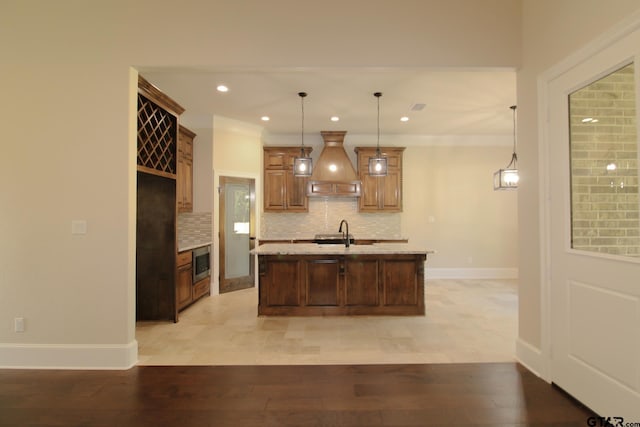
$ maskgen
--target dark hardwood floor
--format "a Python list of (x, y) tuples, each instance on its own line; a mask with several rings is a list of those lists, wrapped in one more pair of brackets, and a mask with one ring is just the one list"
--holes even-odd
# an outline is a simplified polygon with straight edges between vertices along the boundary
[(437, 426), (586, 426), (588, 417), (595, 415), (557, 388), (544, 382), (519, 365), (512, 363), (475, 364), (381, 365), (346, 366), (205, 366), (138, 367), (125, 371), (6, 370), (0, 370), (0, 426), (198, 426)]

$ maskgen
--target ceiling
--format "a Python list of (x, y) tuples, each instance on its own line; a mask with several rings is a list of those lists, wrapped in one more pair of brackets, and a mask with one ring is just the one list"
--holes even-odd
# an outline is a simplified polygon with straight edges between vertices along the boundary
[[(302, 125), (301, 90), (309, 94), (304, 100), (304, 134), (315, 134), (323, 130), (345, 130), (352, 134), (377, 134), (377, 100), (373, 92), (383, 92), (380, 102), (380, 134), (439, 135), (486, 135), (509, 134), (513, 132), (512, 112), (509, 107), (516, 102), (516, 78), (513, 70), (382, 69), (357, 68), (345, 69), (272, 69), (216, 70), (173, 68), (139, 68), (140, 74), (185, 108), (181, 121), (185, 126), (195, 129), (211, 127), (214, 114), (262, 127), (269, 134), (300, 134)], [(225, 93), (218, 92), (216, 88), (221, 83), (230, 89)], [(421, 111), (413, 111), (412, 106), (419, 103), (426, 104)], [(337, 122), (329, 121), (334, 114), (341, 119)], [(261, 116), (270, 116), (269, 122), (262, 121)], [(410, 118), (405, 122), (399, 121), (402, 116)]]

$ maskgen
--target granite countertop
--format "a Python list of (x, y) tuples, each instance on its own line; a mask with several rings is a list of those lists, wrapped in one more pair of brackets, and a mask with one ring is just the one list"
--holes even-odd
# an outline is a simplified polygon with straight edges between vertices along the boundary
[(251, 251), (252, 254), (261, 255), (335, 255), (358, 254), (429, 254), (436, 252), (433, 250), (406, 243), (378, 243), (367, 245), (352, 245), (348, 248), (341, 244), (283, 243), (272, 243), (259, 246)]

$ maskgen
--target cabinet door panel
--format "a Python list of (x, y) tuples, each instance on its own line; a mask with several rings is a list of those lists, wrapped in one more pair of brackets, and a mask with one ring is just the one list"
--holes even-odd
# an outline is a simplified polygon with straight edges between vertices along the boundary
[(286, 206), (285, 197), (286, 171), (280, 170), (265, 170), (264, 195), (264, 199), (265, 209), (283, 210)]
[(388, 306), (391, 305), (418, 305), (418, 288), (416, 268), (416, 264), (414, 260), (385, 260), (383, 264), (383, 281), (384, 304)]
[(339, 261), (335, 259), (327, 260), (314, 260), (306, 263), (307, 268), (306, 285), (307, 305), (311, 305), (334, 306), (338, 305), (339, 281)]
[(286, 190), (287, 204), (286, 206), (288, 210), (307, 210), (307, 203), (306, 188), (308, 179), (304, 177), (295, 177), (292, 171), (287, 171), (286, 178)]
[(177, 303), (179, 310), (192, 302), (192, 264), (188, 264), (179, 268), (177, 272)]
[(183, 211), (192, 212), (193, 208), (193, 165), (192, 160), (187, 159), (184, 163), (184, 177), (183, 182), (184, 186), (183, 191)]
[(362, 187), (361, 192), (361, 196), (359, 200), (359, 207), (361, 211), (373, 210), (374, 211), (379, 209), (378, 202), (379, 197), (378, 190), (379, 186), (378, 181), (383, 178), (377, 177), (373, 177), (365, 173), (361, 175)]
[(382, 208), (389, 211), (401, 209), (401, 175), (399, 171), (389, 170), (388, 175), (383, 178), (382, 184), (384, 188), (383, 192), (384, 196), (381, 201)]
[(299, 261), (295, 260), (285, 260), (281, 261), (272, 261), (268, 263), (267, 269), (264, 282), (261, 282), (260, 286), (265, 288), (260, 290), (264, 305), (269, 306), (298, 306), (300, 301), (299, 288), (300, 277), (299, 276)]
[(184, 182), (185, 170), (185, 160), (179, 151), (177, 162), (177, 169), (176, 192), (176, 200), (178, 211), (182, 212), (184, 208), (185, 190)]
[(378, 268), (379, 264), (378, 260), (369, 260), (365, 261), (345, 261), (345, 305), (354, 305), (377, 306), (379, 303), (379, 291)]

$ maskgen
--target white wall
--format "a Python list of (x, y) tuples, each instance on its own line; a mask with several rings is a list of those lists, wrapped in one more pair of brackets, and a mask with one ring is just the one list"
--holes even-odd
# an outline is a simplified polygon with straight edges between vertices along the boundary
[[(403, 235), (410, 236), (411, 241), (437, 250), (436, 254), (429, 257), (427, 264), (427, 272), (432, 271), (441, 276), (456, 274), (460, 277), (473, 277), (473, 274), (515, 277), (518, 260), (517, 205), (517, 191), (493, 191), (493, 172), (506, 166), (511, 156), (511, 146), (444, 146), (411, 147), (406, 148), (404, 160), (404, 211), (402, 215)], [(471, 271), (476, 269), (484, 269), (484, 271)], [(469, 270), (466, 276), (464, 270)]]
[[(363, 67), (367, 66), (394, 67), (516, 67), (519, 62), (520, 36), (520, 2), (511, 0), (396, 1), (372, 0), (301, 2), (293, 0), (185, 1), (179, 3), (155, 0), (88, 2), (77, 0), (5, 0), (0, 3), (0, 81), (3, 166), (0, 175), (0, 366), (68, 366), (125, 367), (135, 363), (137, 346), (135, 340), (135, 95), (136, 77), (130, 67), (200, 66), (205, 67)], [(71, 220), (87, 220), (87, 235), (70, 235)], [(13, 333), (14, 317), (26, 318), (26, 332)]]
[(193, 165), (193, 212), (212, 212), (213, 208), (213, 128), (199, 128), (197, 129), (190, 129), (197, 134), (194, 144)]
[(213, 141), (214, 194), (213, 205), (213, 249), (212, 294), (219, 294), (219, 276), (220, 270), (219, 237), (220, 226), (219, 222), (220, 216), (218, 190), (221, 176), (249, 178), (255, 179), (255, 187), (256, 195), (255, 206), (256, 234), (260, 228), (260, 208), (262, 204), (262, 165), (263, 161), (262, 150), (262, 128), (227, 118), (214, 116)]
[(523, 0), (522, 17), (523, 30), (522, 65), (518, 72), (517, 82), (518, 104), (518, 139), (521, 176), (518, 199), (520, 247), (519, 328), (519, 350), (521, 357), (527, 357), (525, 353), (529, 353), (531, 358), (541, 347), (541, 318), (540, 235), (539, 221), (538, 126), (537, 79), (540, 74), (593, 39), (632, 12), (640, 9), (640, 3), (636, 0)]

